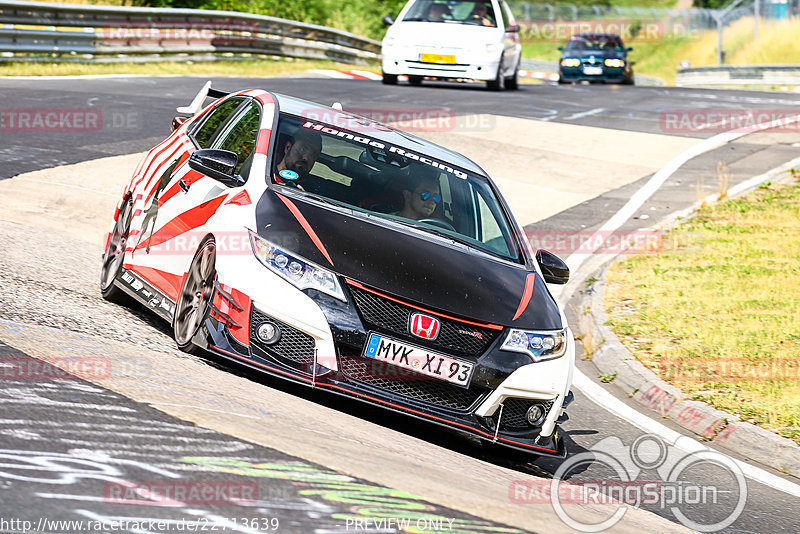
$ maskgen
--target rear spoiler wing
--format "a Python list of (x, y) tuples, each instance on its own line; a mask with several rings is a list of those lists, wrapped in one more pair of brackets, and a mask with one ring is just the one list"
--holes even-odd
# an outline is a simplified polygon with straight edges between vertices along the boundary
[(209, 97), (214, 98), (223, 98), (231, 93), (211, 88), (212, 82), (207, 81), (188, 106), (177, 107), (177, 112), (184, 114), (188, 114), (193, 116), (198, 114), (204, 108), (205, 99)]

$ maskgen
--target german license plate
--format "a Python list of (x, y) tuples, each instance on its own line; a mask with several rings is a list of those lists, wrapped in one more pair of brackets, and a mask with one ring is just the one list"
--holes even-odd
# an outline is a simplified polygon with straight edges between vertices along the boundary
[(420, 61), (426, 63), (449, 64), (456, 64), (456, 55), (428, 54), (420, 54)]
[(583, 68), (583, 73), (587, 75), (602, 75), (603, 73), (603, 68), (601, 67), (597, 67), (587, 66)]
[(399, 367), (436, 379), (443, 380), (466, 387), (469, 384), (474, 367), (473, 363), (430, 351), (424, 348), (399, 341), (374, 333), (370, 333), (364, 350), (364, 356), (380, 361), (384, 361)]

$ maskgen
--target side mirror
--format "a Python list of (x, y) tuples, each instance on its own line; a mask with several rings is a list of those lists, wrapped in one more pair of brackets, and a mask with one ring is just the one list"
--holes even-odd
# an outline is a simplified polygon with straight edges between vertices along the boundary
[(545, 282), (555, 284), (566, 284), (569, 280), (569, 268), (559, 257), (552, 253), (542, 249), (536, 251), (536, 259), (542, 272)]
[(560, 46), (556, 48), (560, 51), (563, 51), (564, 49), (564, 47), (562, 46)]
[(633, 51), (633, 48), (632, 47), (628, 47), (627, 46), (626, 51), (629, 52)]
[(189, 117), (175, 116), (177, 117), (173, 117), (171, 124), (171, 132), (174, 132), (181, 126), (189, 119)]
[(520, 28), (521, 27), (517, 24), (513, 24), (508, 26), (505, 31), (509, 33), (515, 33), (519, 32)]
[(388, 26), (389, 26), (393, 25), (395, 21), (394, 20), (393, 18), (387, 15), (382, 18), (383, 23)]
[(215, 149), (202, 149), (194, 152), (189, 158), (188, 163), (190, 168), (220, 182), (228, 187), (237, 187), (245, 184), (244, 178), (234, 174), (238, 159), (237, 154), (231, 151)]

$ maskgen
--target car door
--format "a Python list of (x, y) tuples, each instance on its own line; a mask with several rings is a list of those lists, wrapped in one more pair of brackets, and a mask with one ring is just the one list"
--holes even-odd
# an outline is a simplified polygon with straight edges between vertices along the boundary
[[(177, 298), (185, 268), (193, 256), (205, 234), (203, 226), (214, 214), (231, 190), (226, 185), (191, 168), (187, 159), (178, 158), (162, 163), (158, 180), (160, 191), (153, 195), (149, 210), (155, 214), (153, 221), (141, 225), (141, 232), (130, 258), (131, 265), (171, 299)], [(187, 132), (192, 144), (191, 152), (200, 148), (219, 148), (234, 151), (239, 158), (235, 172), (246, 175), (255, 147), (261, 108), (255, 100), (250, 98), (232, 98), (223, 102), (203, 121)]]

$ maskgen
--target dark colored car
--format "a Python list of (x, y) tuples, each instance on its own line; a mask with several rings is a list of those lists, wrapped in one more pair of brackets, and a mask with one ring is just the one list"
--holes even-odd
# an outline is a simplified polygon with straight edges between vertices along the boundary
[[(541, 455), (562, 456), (566, 453), (557, 425), (565, 419), (574, 364), (574, 339), (564, 315), (546, 285), (568, 281), (567, 265), (545, 250), (533, 251), (491, 179), (479, 166), (462, 155), (393, 128), (325, 106), (261, 90), (224, 93), (205, 86), (192, 105), (178, 110), (193, 116), (173, 121), (174, 132), (146, 155), (121, 198), (107, 239), (100, 289), (107, 300), (132, 297), (171, 323), (178, 347), (189, 352), (208, 351), (281, 378), (314, 387), (445, 426), (510, 447)], [(218, 98), (202, 110), (206, 95)]]
[(574, 35), (570, 38), (565, 47), (559, 47), (562, 53), (559, 63), (559, 83), (567, 83), (583, 81), (611, 83), (634, 84), (634, 76), (632, 64), (626, 55), (633, 49), (625, 46), (618, 34), (595, 34), (583, 33)]

